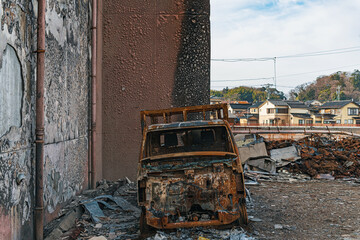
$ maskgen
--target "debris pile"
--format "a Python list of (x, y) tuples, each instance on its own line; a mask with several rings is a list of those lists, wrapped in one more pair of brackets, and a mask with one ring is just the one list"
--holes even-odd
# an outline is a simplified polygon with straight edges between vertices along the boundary
[(336, 139), (328, 136), (312, 135), (296, 142), (292, 140), (272, 141), (266, 142), (266, 146), (269, 153), (277, 149), (292, 147), (299, 150), (301, 159), (293, 159), (293, 162), (287, 166), (288, 170), (293, 173), (304, 173), (314, 178), (323, 178), (327, 179), (342, 178), (360, 178), (360, 139), (352, 137)]
[(250, 240), (255, 238), (247, 236), (245, 232), (239, 227), (231, 229), (222, 230), (203, 228), (179, 229), (172, 231), (154, 231), (150, 234), (146, 236), (140, 236), (139, 225), (140, 209), (137, 205), (137, 197), (136, 184), (127, 179), (115, 181), (114, 182), (105, 180), (100, 181), (96, 189), (85, 190), (82, 195), (76, 196), (62, 211), (62, 215), (46, 227), (45, 236), (45, 240), (56, 240), (60, 239), (64, 240), (81, 239), (95, 240), (146, 239), (152, 240), (171, 239), (196, 239), (205, 240), (209, 239), (213, 240), (218, 239), (245, 240)]
[[(71, 203), (62, 210), (65, 217), (74, 211), (80, 209), (81, 213), (77, 215), (75, 219), (71, 222), (66, 218), (60, 216), (59, 219), (55, 220), (55, 224), (49, 224), (48, 228), (45, 232), (46, 236), (45, 240), (70, 239), (137, 239), (139, 236), (139, 222), (140, 210), (137, 206), (136, 199), (136, 184), (127, 179), (124, 179), (113, 182), (104, 180), (100, 181), (98, 187), (94, 189), (85, 190), (82, 195), (74, 197)], [(75, 225), (65, 230), (61, 225)]]
[(234, 228), (230, 230), (222, 230), (207, 228), (191, 228), (189, 229), (180, 229), (167, 233), (160, 231), (157, 232), (155, 236), (147, 238), (150, 240), (180, 240), (187, 239), (208, 240), (246, 240), (252, 240), (256, 238), (247, 236), (243, 230)]

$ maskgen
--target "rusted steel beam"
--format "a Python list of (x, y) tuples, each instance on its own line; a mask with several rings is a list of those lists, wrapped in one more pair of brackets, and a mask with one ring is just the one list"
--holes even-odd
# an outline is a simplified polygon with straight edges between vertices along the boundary
[(38, 26), (37, 33), (37, 69), (36, 92), (36, 127), (35, 131), (36, 137), (36, 165), (35, 198), (35, 222), (35, 240), (43, 240), (43, 228), (44, 222), (43, 218), (44, 214), (43, 189), (43, 177), (44, 141), (45, 137), (44, 128), (44, 88), (45, 66), (45, 14), (46, 0), (38, 0), (38, 18), (37, 22)]

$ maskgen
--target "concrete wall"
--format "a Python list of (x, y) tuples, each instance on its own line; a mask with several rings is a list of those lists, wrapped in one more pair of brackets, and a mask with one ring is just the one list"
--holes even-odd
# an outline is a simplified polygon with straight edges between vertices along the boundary
[[(98, 178), (105, 177), (113, 180), (124, 176), (135, 177), (140, 146), (140, 128), (139, 111), (143, 109), (166, 108), (174, 106), (209, 104), (210, 44), (209, 1), (133, 0), (120, 1), (116, 0), (99, 1), (100, 8), (98, 15), (101, 23), (97, 32), (104, 40), (99, 42), (98, 99), (97, 155)], [(59, 208), (73, 196), (87, 186), (90, 65), (90, 0), (47, 0), (46, 13), (45, 94), (45, 144), (44, 179), (45, 223), (57, 216)], [(0, 239), (31, 239), (33, 230), (34, 185), (35, 181), (34, 162), (36, 59), (37, 0), (0, 0), (0, 183)]]
[(102, 158), (102, 177), (109, 179), (116, 179), (127, 176), (135, 180), (141, 140), (141, 133), (139, 111), (143, 109), (151, 109), (168, 108), (174, 106), (209, 104), (210, 72), (210, 28), (209, 15), (210, 9), (209, 0), (126, 0), (122, 1), (114, 0), (104, 0), (102, 11), (103, 20), (101, 25), (103, 33), (102, 50), (102, 90), (101, 94), (102, 112), (102, 125), (97, 124), (97, 130), (101, 137), (98, 141), (102, 141)]
[[(34, 180), (32, 176), (33, 170), (33, 142), (34, 90), (35, 79), (34, 74), (35, 55), (31, 52), (34, 51), (35, 14), (32, 3), (24, 0), (15, 2), (7, 0), (1, 0), (0, 3), (0, 239), (22, 239), (21, 237), (32, 233), (32, 228), (33, 184)], [(18, 185), (16, 180), (24, 178)]]
[(46, 222), (56, 216), (60, 206), (81, 190), (87, 187), (87, 165), (89, 102), (90, 64), (90, 5), (90, 1), (48, 0), (46, 18), (46, 44), (45, 75), (45, 141), (44, 190), (46, 210)]
[[(87, 178), (87, 139), (88, 117), (89, 56), (90, 47), (89, 42), (89, 2), (85, 0), (80, 1), (54, 0), (48, 0), (47, 4), (46, 23), (46, 39), (45, 116), (45, 171), (44, 180), (45, 192), (46, 220), (57, 215), (57, 211), (62, 204), (86, 186)], [(0, 133), (0, 239), (31, 239), (33, 232), (34, 181), (34, 161), (35, 101), (36, 71), (36, 35), (37, 1), (17, 0), (19, 1), (0, 0)]]

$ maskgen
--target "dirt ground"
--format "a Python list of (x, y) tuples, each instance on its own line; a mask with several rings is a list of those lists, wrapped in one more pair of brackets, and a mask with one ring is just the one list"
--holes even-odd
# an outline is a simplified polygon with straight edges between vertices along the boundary
[(360, 239), (360, 184), (356, 183), (339, 180), (332, 181), (326, 180), (311, 180), (303, 182), (278, 182), (268, 181), (255, 186), (247, 186), (250, 191), (253, 202), (248, 208), (249, 217), (253, 218), (247, 230), (250, 235), (258, 239)]
[[(63, 239), (71, 240), (78, 239), (89, 240), (96, 236), (102, 236), (106, 239), (142, 239), (146, 238), (150, 240), (183, 239), (209, 239), (213, 240), (222, 239), (238, 240), (261, 239), (340, 239), (347, 240), (360, 239), (360, 183), (358, 178), (350, 181), (338, 180), (311, 180), (300, 175), (281, 174), (267, 179), (259, 180), (260, 185), (247, 185), (252, 201), (248, 201), (247, 207), (250, 223), (244, 230), (238, 227), (230, 229), (218, 230), (209, 228), (201, 229), (180, 229), (176, 231), (166, 233), (159, 231), (147, 236), (139, 236), (139, 218), (134, 212), (122, 209), (118, 207), (114, 210), (102, 207), (105, 215), (99, 223), (94, 223), (88, 212), (82, 214), (75, 227), (57, 237), (47, 238), (52, 240)], [(116, 197), (122, 197), (136, 207), (136, 187), (134, 183), (127, 184), (123, 181), (105, 182), (95, 190), (89, 190), (85, 195), (79, 196), (70, 204), (70, 209), (79, 206), (79, 202), (101, 195), (110, 195)]]

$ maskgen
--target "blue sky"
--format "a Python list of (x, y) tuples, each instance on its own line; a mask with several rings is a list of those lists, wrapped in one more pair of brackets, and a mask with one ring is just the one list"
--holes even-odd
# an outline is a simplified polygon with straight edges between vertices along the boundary
[[(211, 4), (211, 59), (244, 58), (252, 58), (275, 57), (353, 47), (360, 47), (360, 0), (224, 0), (210, 0)], [(297, 85), (314, 81), (318, 76), (330, 74), (339, 71), (352, 71), (360, 68), (360, 50), (346, 53), (312, 57), (292, 58), (277, 59), (276, 69), (278, 89), (286, 92)], [(241, 85), (252, 86), (260, 86), (267, 83), (273, 83), (274, 71), (274, 61), (252, 62), (211, 62), (211, 89), (221, 89), (226, 86), (233, 87)], [(255, 78), (267, 78), (260, 80), (244, 80)], [(225, 81), (217, 82), (221, 80), (243, 80), (245, 81)]]

